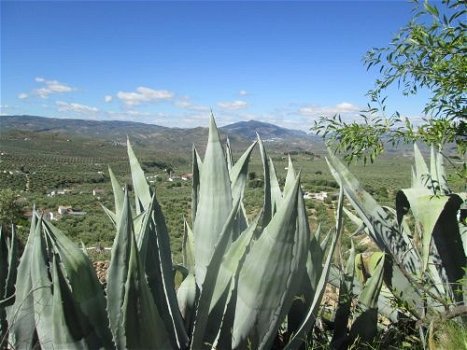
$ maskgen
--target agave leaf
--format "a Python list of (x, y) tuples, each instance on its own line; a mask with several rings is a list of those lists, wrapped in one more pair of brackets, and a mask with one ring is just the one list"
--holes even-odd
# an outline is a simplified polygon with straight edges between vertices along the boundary
[(110, 220), (115, 227), (117, 223), (116, 221), (117, 221), (116, 217), (117, 218), (116, 214), (109, 209), (105, 207), (105, 206), (101, 204), (101, 206), (104, 211), (107, 215)]
[(271, 187), (270, 167), (271, 165), (262, 141), (259, 135), (257, 134), (258, 143), (260, 151), (260, 154), (263, 166), (264, 190), (264, 200), (262, 210), (263, 216), (260, 223), (260, 227), (266, 227), (271, 219), (273, 215), (273, 201)]
[(129, 267), (128, 265), (130, 253), (131, 237), (133, 225), (128, 200), (128, 194), (125, 190), (125, 195), (122, 207), (122, 211), (117, 228), (117, 233), (112, 248), (112, 253), (107, 276), (107, 310), (110, 326), (117, 348), (124, 348), (127, 346), (125, 337), (120, 334), (119, 331), (123, 324), (122, 313), (123, 302), (126, 292), (125, 286), (127, 279)]
[(233, 165), (234, 161), (233, 160), (233, 156), (230, 141), (231, 140), (227, 137), (225, 144), (225, 149), (226, 159), (227, 163), (228, 171), (231, 172)]
[(270, 179), (271, 196), (272, 206), (272, 215), (274, 215), (277, 211), (277, 209), (281, 202), (283, 197), (279, 184), (274, 166), (273, 162), (271, 158), (269, 158), (269, 165), (270, 171), (269, 169)]
[(214, 250), (214, 246), (218, 241), (224, 225), (232, 210), (232, 195), (230, 179), (222, 146), (220, 142), (220, 136), (213, 117), (211, 115), (208, 141), (200, 182), (199, 198), (196, 216), (193, 227), (195, 237), (196, 279), (198, 286), (202, 286), (206, 273), (206, 268), (211, 260)]
[(155, 303), (171, 339), (173, 347), (182, 348), (186, 347), (188, 341), (188, 337), (185, 331), (183, 321), (178, 308), (175, 290), (173, 285), (174, 277), (169, 237), (168, 231), (162, 211), (154, 193), (150, 204), (146, 210), (140, 232), (138, 235), (138, 246), (140, 258), (147, 276), (147, 281)]
[[(52, 300), (51, 315), (53, 322), (48, 325), (48, 331), (52, 340), (53, 347), (60, 348), (72, 348), (80, 349), (94, 348), (92, 349), (104, 348), (104, 345), (97, 335), (94, 326), (88, 322), (89, 319), (81, 312), (80, 308), (72, 294), (70, 287), (60, 268), (56, 256), (52, 260), (52, 271), (53, 293)], [(50, 344), (44, 343), (43, 347), (47, 348)], [(106, 348), (112, 348), (111, 341)]]
[(234, 200), (239, 197), (243, 197), (244, 190), (247, 178), (249, 162), (252, 152), (257, 144), (257, 140), (251, 144), (238, 160), (231, 167), (229, 171), (230, 175), (231, 185), (232, 183), (232, 195)]
[(200, 185), (200, 168), (202, 164), (201, 159), (195, 147), (193, 147), (193, 151), (192, 160), (193, 163), (192, 168), (192, 222), (195, 222), (196, 214), (198, 205)]
[(288, 165), (286, 179), (284, 187), (283, 195), (284, 197), (287, 195), (288, 191), (292, 189), (294, 184), (294, 181), (296, 177), (296, 174), (292, 161), (290, 154), (288, 157)]
[(382, 286), (383, 278), (384, 254), (381, 254), (381, 257), (376, 266), (372, 276), (367, 280), (359, 297), (358, 302), (358, 315), (352, 325), (349, 336), (350, 340), (349, 343), (352, 344), (358, 337), (363, 341), (369, 341), (377, 334), (377, 307), (379, 294)]
[(210, 312), (219, 300), (234, 276), (236, 276), (240, 269), (241, 263), (249, 247), (257, 226), (260, 217), (258, 216), (256, 219), (230, 246), (223, 257), (216, 281), (209, 312)]
[(189, 273), (185, 279), (181, 283), (177, 291), (177, 299), (179, 307), (180, 312), (184, 320), (185, 328), (187, 332), (191, 333), (194, 320), (195, 316), (195, 305), (197, 297), (197, 288), (194, 273)]
[[(297, 177), (293, 188), (289, 193), (275, 215), (256, 242), (251, 247), (239, 276), (238, 294), (232, 338), (232, 347), (235, 348), (241, 344), (248, 338), (254, 348), (268, 348), (272, 339), (272, 334), (276, 332), (282, 320), (281, 316), (286, 312), (284, 305), (290, 305), (297, 290), (293, 290), (295, 273), (297, 268), (293, 254), (302, 251), (306, 252), (307, 243), (304, 248), (294, 246), (309, 240), (296, 235), (298, 198), (299, 194), (299, 181)], [(299, 234), (304, 234), (302, 229)]]
[(145, 177), (144, 173), (134, 152), (128, 139), (127, 142), (127, 151), (129, 159), (132, 178), (133, 188), (135, 196), (135, 201), (136, 214), (139, 214), (145, 210), (148, 206), (151, 201), (152, 193)]
[(437, 175), (437, 179), (442, 194), (448, 195), (448, 194), (452, 193), (447, 182), (447, 177), (445, 172), (444, 163), (443, 161), (444, 157), (440, 150), (434, 156), (432, 159), (432, 163), (434, 160)]
[[(76, 245), (59, 230), (44, 219), (43, 224), (43, 230), (48, 239), (49, 245), (49, 249), (53, 249), (55, 256), (59, 259), (56, 263), (59, 268), (58, 274), (58, 278), (65, 279), (69, 285), (69, 290), (63, 290), (65, 285), (60, 282), (53, 280), (55, 291), (55, 286), (62, 286), (61, 295), (69, 300), (65, 303), (74, 309), (70, 314), (74, 315), (73, 321), (68, 321), (71, 326), (81, 329), (83, 338), (88, 338), (92, 339), (93, 347), (100, 347), (111, 348), (113, 345), (106, 312), (106, 302), (103, 291), (90, 260), (77, 245)], [(73, 332), (75, 338), (79, 336), (77, 331)]]
[(401, 230), (391, 212), (384, 210), (362, 187), (358, 181), (340, 161), (330, 151), (327, 160), (330, 169), (333, 176), (339, 184), (343, 187), (348, 199), (368, 229), (370, 236), (382, 251), (388, 252), (394, 261), (388, 257), (387, 264), (393, 266), (386, 269), (385, 280), (387, 284), (391, 289), (396, 297), (401, 298), (410, 306), (410, 310), (418, 317), (421, 317), (420, 311), (423, 306), (423, 297), (420, 295), (421, 291), (413, 285), (413, 281), (409, 281), (407, 275), (411, 274), (415, 276), (417, 271), (421, 269), (421, 261), (417, 254), (412, 242), (405, 231)]
[[(458, 280), (464, 276), (463, 268), (467, 265), (466, 255), (462, 246), (462, 238), (460, 234), (456, 216), (460, 206), (463, 202), (461, 197), (455, 194), (449, 196), (439, 195), (430, 195), (428, 190), (407, 189), (399, 192), (396, 198), (398, 217), (399, 222), (410, 207), (414, 215), (415, 220), (419, 223), (422, 228), (422, 254), (424, 271), (428, 266), (428, 262), (438, 255), (442, 262), (440, 268), (445, 271), (448, 279), (448, 290), (450, 289), (449, 285), (455, 286)], [(432, 248), (432, 239), (436, 247), (436, 254)]]
[(318, 310), (325, 288), (327, 282), (333, 256), (337, 241), (342, 231), (342, 226), (343, 190), (341, 189), (338, 204), (336, 226), (336, 233), (332, 239), (331, 246), (329, 250), (318, 282), (314, 291), (313, 299), (307, 310), (307, 312), (300, 326), (293, 336), (290, 339), (284, 349), (286, 350), (297, 349), (306, 341), (308, 333), (312, 328), (316, 320)]
[[(230, 173), (230, 178), (232, 186), (232, 195), (234, 201), (238, 198), (243, 199), (245, 187), (247, 182), (248, 167), (251, 154), (257, 142), (254, 142), (244, 153), (237, 162), (233, 165), (229, 171)], [(234, 234), (234, 240), (248, 225), (244, 207), (242, 205), (242, 209), (239, 213), (239, 217), (237, 218), (239, 227), (239, 232)]]
[(415, 167), (413, 172), (414, 176), (412, 180), (412, 187), (416, 188), (420, 188), (431, 189), (433, 190), (431, 180), (431, 176), (427, 165), (416, 143), (414, 143), (414, 153)]
[(128, 195), (126, 191), (122, 208), (122, 213), (119, 223), (117, 233), (112, 250), (112, 255), (108, 272), (107, 292), (108, 304), (108, 314), (112, 333), (117, 348), (153, 348), (169, 346), (169, 339), (166, 329), (157, 309), (145, 276), (144, 266), (139, 256), (133, 232), (133, 225)]
[(200, 290), (200, 294), (196, 311), (195, 321), (191, 338), (190, 349), (203, 349), (204, 337), (208, 320), (209, 311), (216, 284), (218, 274), (222, 260), (231, 239), (232, 233), (234, 229), (235, 221), (240, 204), (239, 200), (237, 200), (232, 209), (221, 231), (218, 242), (216, 242), (211, 260), (206, 268), (206, 275)]
[(8, 254), (8, 250), (7, 241), (5, 235), (5, 234), (2, 229), (2, 225), (0, 225), (0, 296), (3, 300), (5, 298), (6, 290), (6, 282), (9, 269), (9, 266), (7, 258)]
[(123, 302), (121, 308), (122, 316), (121, 328), (116, 333), (118, 338), (124, 337), (126, 346), (131, 349), (147, 349), (170, 348), (170, 341), (164, 323), (157, 309), (150, 289), (147, 283), (143, 265), (139, 256), (134, 237), (130, 237), (130, 251), (128, 265), (128, 273), (125, 285), (125, 292)]
[(52, 282), (49, 276), (49, 267), (51, 270), (51, 263), (49, 260), (45, 238), (41, 234), (42, 218), (39, 218), (37, 223), (38, 227), (36, 231), (36, 238), (33, 251), (33, 262), (31, 266), (32, 290), (34, 290), (33, 297), (33, 310), (36, 330), (38, 339), (40, 344), (53, 344), (54, 340), (53, 335), (50, 331), (50, 326), (53, 322), (52, 308), (53, 304), (53, 297)]
[[(113, 215), (113, 222), (117, 222), (116, 221), (115, 217), (120, 217), (120, 214), (122, 210), (122, 208), (124, 197), (124, 193), (122, 185), (119, 182), (110, 167), (109, 168), (109, 173), (111, 181), (113, 191), (115, 206), (115, 215)], [(108, 214), (110, 217), (109, 213)]]
[(8, 310), (7, 316), (9, 328), (9, 343), (13, 348), (32, 349), (34, 345), (34, 331), (35, 327), (33, 290), (31, 272), (32, 265), (38, 263), (33, 260), (36, 242), (40, 237), (40, 225), (37, 223), (38, 219), (35, 213), (32, 217), (30, 231), (18, 268), (18, 275), (23, 277), (16, 280), (16, 294), (15, 303)]
[(351, 247), (345, 270), (341, 273), (339, 289), (338, 304), (334, 319), (334, 334), (331, 343), (331, 348), (338, 349), (346, 342), (348, 329), (347, 326), (351, 311), (351, 304), (353, 296), (353, 285), (355, 269), (354, 270), (355, 252), (353, 241), (351, 241)]
[[(13, 295), (15, 290), (14, 286), (16, 281), (17, 276), (18, 244), (18, 240), (16, 236), (16, 226), (12, 224), (11, 237), (6, 239), (7, 252), (6, 256), (7, 260), (8, 272), (5, 279), (2, 278), (1, 283), (5, 281), (3, 296), (3, 298), (7, 298)], [(3, 264), (3, 260), (1, 260)]]
[(398, 220), (400, 224), (403, 215), (408, 212), (409, 207), (412, 211), (415, 219), (421, 226), (422, 250), (423, 272), (427, 269), (427, 266), (430, 255), (430, 247), (434, 228), (449, 199), (449, 196), (434, 196), (429, 190), (423, 189), (412, 188), (400, 191), (397, 193), (396, 200), (398, 215)]
[(187, 267), (190, 272), (194, 273), (195, 265), (194, 241), (194, 235), (186, 220), (184, 222), (184, 233), (182, 247), (183, 259), (183, 263), (185, 267)]

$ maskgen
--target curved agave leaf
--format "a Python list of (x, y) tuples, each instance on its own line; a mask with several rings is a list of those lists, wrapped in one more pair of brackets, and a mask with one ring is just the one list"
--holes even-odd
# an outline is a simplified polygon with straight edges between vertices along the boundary
[(111, 181), (113, 191), (115, 207), (115, 211), (114, 220), (112, 221), (116, 222), (116, 217), (120, 217), (122, 209), (122, 207), (124, 199), (124, 193), (122, 185), (119, 183), (115, 175), (109, 166), (109, 173)]
[(138, 215), (144, 211), (145, 211), (151, 201), (152, 193), (145, 177), (144, 173), (134, 152), (128, 138), (127, 143), (127, 151), (129, 159), (132, 179), (133, 186), (133, 190), (135, 195), (135, 204), (136, 214)]
[(169, 338), (164, 324), (159, 314), (149, 287), (147, 283), (143, 265), (140, 259), (133, 233), (133, 222), (127, 193), (126, 192), (122, 208), (122, 213), (119, 223), (117, 233), (112, 250), (112, 255), (108, 272), (107, 286), (108, 312), (110, 326), (117, 348), (147, 348), (170, 347)]
[(274, 216), (277, 211), (278, 207), (282, 201), (283, 197), (277, 177), (274, 165), (272, 160), (273, 159), (269, 157), (269, 164), (270, 184), (271, 194), (272, 216), (273, 214)]
[(377, 315), (378, 311), (377, 308), (379, 295), (382, 285), (383, 280), (384, 254), (381, 255), (375, 267), (372, 275), (366, 282), (358, 299), (357, 315), (352, 325), (349, 336), (349, 343), (352, 345), (357, 338), (361, 339), (363, 342), (367, 342), (374, 338), (377, 333)]
[[(442, 216), (451, 214), (454, 218), (453, 222), (456, 223), (455, 216), (462, 201), (457, 195), (448, 196), (440, 195), (433, 195), (429, 190), (415, 189), (403, 189), (397, 194), (396, 199), (399, 224), (403, 216), (411, 209), (415, 219), (421, 226), (423, 272), (427, 269), (428, 262), (431, 254), (430, 248), (435, 228), (439, 220), (448, 223)], [(456, 248), (460, 245), (461, 237), (456, 234), (443, 225), (443, 230), (444, 240), (451, 240), (450, 248), (455, 250), (449, 250), (448, 256), (456, 252), (455, 256), (460, 256), (465, 259), (465, 254)], [(457, 232), (457, 224), (450, 228)]]
[[(43, 224), (43, 231), (47, 239), (49, 251), (52, 250), (57, 260), (56, 264), (59, 269), (57, 277), (67, 280), (67, 285), (52, 279), (55, 291), (55, 286), (60, 286), (62, 296), (68, 300), (64, 303), (64, 307), (71, 307), (70, 312), (65, 310), (67, 322), (70, 327), (74, 327), (72, 334), (75, 339), (83, 338), (93, 348), (99, 347), (112, 348), (112, 337), (110, 332), (106, 310), (106, 302), (102, 288), (96, 275), (92, 264), (87, 255), (83, 253), (81, 249), (69, 239), (59, 230), (44, 219)], [(69, 286), (67, 290), (63, 288)], [(54, 304), (56, 299), (54, 294)]]
[(447, 181), (447, 177), (444, 168), (443, 159), (443, 155), (439, 152), (435, 152), (435, 147), (431, 146), (430, 170), (433, 183), (435, 184), (437, 189), (440, 194), (447, 195), (451, 193)]
[(416, 143), (414, 143), (414, 156), (415, 166), (413, 170), (412, 184), (411, 188), (420, 188), (431, 189), (433, 194), (435, 194), (434, 189), (431, 182), (431, 176), (427, 165)]
[(183, 320), (179, 311), (176, 294), (174, 287), (174, 276), (171, 255), (169, 234), (161, 208), (154, 194), (150, 203), (144, 214), (141, 229), (137, 236), (139, 253), (147, 278), (148, 285), (151, 291), (154, 301), (171, 338), (173, 347), (184, 348), (188, 345), (188, 336), (185, 331)]
[(183, 260), (183, 264), (190, 272), (194, 273), (195, 265), (194, 239), (194, 235), (186, 220), (184, 222), (184, 233), (182, 246)]
[(355, 269), (355, 251), (353, 241), (351, 241), (351, 247), (345, 270), (341, 272), (339, 288), (338, 305), (335, 313), (334, 322), (334, 333), (331, 342), (331, 347), (334, 349), (340, 349), (347, 341), (347, 334), (348, 330), (347, 327), (351, 311), (351, 306), (353, 295), (353, 289)]
[[(254, 142), (243, 154), (235, 164), (231, 166), (229, 170), (232, 189), (232, 196), (234, 201), (238, 198), (243, 199), (245, 187), (247, 182), (247, 178), (249, 162), (252, 152), (257, 142)], [(239, 231), (234, 238), (235, 238), (248, 226), (248, 222), (243, 205), (240, 214), (244, 214), (238, 218), (239, 222)]]
[(258, 222), (260, 217), (258, 216), (254, 222), (230, 245), (223, 257), (216, 281), (209, 312), (212, 310), (224, 293), (232, 279), (237, 275), (242, 265), (241, 263), (251, 243), (254, 234), (257, 228)]
[(234, 231), (235, 219), (237, 215), (240, 204), (239, 200), (237, 200), (232, 209), (221, 231), (218, 242), (214, 245), (214, 251), (211, 259), (206, 269), (206, 275), (200, 290), (200, 294), (196, 311), (195, 321), (191, 338), (190, 349), (201, 349), (204, 345), (204, 337), (208, 320), (209, 311), (213, 296), (218, 273), (221, 265), (222, 259), (231, 240), (232, 234)]
[(233, 155), (232, 151), (229, 137), (227, 136), (225, 143), (225, 154), (227, 165), (228, 171), (231, 172), (233, 165), (234, 161), (233, 159)]
[[(407, 276), (409, 274), (416, 276), (417, 271), (421, 270), (421, 261), (416, 252), (416, 249), (404, 230), (400, 230), (395, 219), (391, 213), (383, 209), (362, 187), (358, 181), (330, 150), (327, 160), (328, 165), (334, 178), (343, 188), (348, 199), (368, 229), (371, 236), (380, 249), (388, 253), (394, 260), (388, 258), (386, 262), (388, 266), (385, 272), (385, 281), (396, 297), (401, 298), (409, 305), (410, 311), (419, 318), (421, 317), (420, 311), (423, 307), (423, 298), (419, 289), (414, 286)], [(392, 264), (392, 268), (388, 267)], [(405, 273), (401, 270), (405, 269)]]
[[(10, 298), (14, 293), (15, 289), (14, 287), (17, 275), (18, 261), (18, 240), (16, 236), (16, 229), (15, 225), (12, 225), (11, 236), (7, 237), (2, 231), (1, 224), (0, 227), (0, 262), (2, 266), (0, 266), (0, 295), (2, 299)], [(13, 302), (12, 298), (6, 305)], [(0, 303), (0, 309), (2, 306)]]
[(31, 274), (31, 269), (34, 262), (33, 258), (36, 242), (40, 237), (40, 224), (36, 215), (33, 215), (28, 238), (18, 268), (18, 275), (22, 278), (18, 278), (16, 284), (16, 294), (15, 303), (8, 309), (7, 316), (9, 328), (9, 336), (8, 340), (12, 347), (24, 349), (32, 349), (34, 345), (34, 332), (35, 328), (34, 311), (33, 288)]
[(200, 167), (202, 166), (202, 162), (200, 157), (194, 146), (193, 149), (192, 162), (193, 162), (192, 169), (192, 222), (195, 222), (197, 209), (198, 205), (199, 196), (200, 182)]
[(195, 277), (193, 273), (189, 273), (185, 279), (181, 283), (177, 291), (177, 299), (179, 307), (180, 312), (184, 320), (185, 329), (186, 329), (188, 333), (191, 333), (193, 325), (196, 312), (195, 311), (195, 307), (197, 296), (197, 287)]
[[(297, 260), (306, 260), (306, 250), (309, 238), (302, 238), (304, 230), (296, 231), (298, 212), (299, 181), (297, 177), (293, 188), (289, 193), (281, 206), (264, 231), (251, 247), (240, 272), (235, 317), (232, 334), (232, 347), (236, 348), (248, 338), (254, 348), (269, 348), (273, 339), (272, 334), (276, 332), (287, 310), (284, 305), (290, 306), (297, 289), (293, 290), (295, 286), (294, 275), (297, 271)], [(299, 252), (303, 252), (303, 258), (299, 256), (293, 256)]]
[(211, 115), (208, 141), (200, 182), (199, 198), (196, 216), (193, 227), (195, 238), (196, 275), (196, 280), (199, 287), (203, 284), (206, 273), (206, 268), (210, 261), (213, 255), (215, 245), (218, 241), (224, 225), (232, 210), (233, 206), (233, 202), (230, 179), (222, 146), (220, 142), (220, 137), (213, 117)]
[(264, 190), (264, 200), (262, 210), (263, 216), (260, 223), (260, 227), (266, 227), (271, 219), (273, 215), (273, 201), (271, 187), (271, 183), (270, 170), (272, 166), (268, 157), (262, 141), (259, 135), (257, 134), (258, 143), (260, 151), (261, 158), (263, 166)]
[(294, 182), (296, 178), (296, 174), (292, 161), (290, 154), (288, 157), (288, 163), (286, 179), (284, 187), (283, 195), (284, 197), (287, 195), (288, 191), (292, 189), (294, 185)]

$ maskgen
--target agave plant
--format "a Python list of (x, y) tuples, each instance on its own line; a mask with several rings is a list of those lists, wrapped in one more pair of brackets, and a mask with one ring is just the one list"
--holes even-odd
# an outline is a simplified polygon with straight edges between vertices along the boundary
[[(362, 254), (355, 254), (353, 243), (344, 269), (340, 272), (337, 286), (339, 287), (338, 305), (335, 311), (333, 326), (334, 331), (330, 344), (331, 349), (346, 349), (350, 346), (355, 346), (359, 342), (369, 342), (377, 335), (377, 321), (378, 313), (384, 313), (384, 309), (379, 309), (381, 305), (380, 294), (383, 280), (384, 254), (379, 252), (374, 253), (370, 253), (370, 258), (364, 259)], [(358, 297), (353, 308), (352, 305), (356, 295)]]
[(271, 348), (279, 328), (287, 327), (290, 336), (284, 346), (294, 350), (303, 344), (316, 319), (336, 242), (342, 227), (342, 190), (340, 197), (336, 228), (324, 241), (319, 242), (319, 232), (311, 235), (298, 176), (290, 162), (285, 188), (280, 190), (273, 165), (260, 140), (258, 142), (264, 167), (264, 203), (260, 214), (251, 220), (246, 216), (243, 199), (250, 155), (256, 143), (249, 147), (238, 161), (234, 162), (229, 146), (224, 150), (213, 118), (211, 118), (207, 148), (204, 160), (193, 150), (192, 225), (186, 223), (183, 247), (184, 265), (176, 267), (186, 276), (177, 291), (174, 286), (174, 265), (171, 258), (168, 230), (154, 189), (149, 186), (133, 150), (128, 142), (134, 202), (110, 170), (115, 202), (115, 210), (104, 209), (116, 228), (105, 293), (99, 285), (97, 278), (85, 253), (48, 222), (35, 213), (25, 251), (19, 264), (15, 303), (8, 309), (9, 342), (13, 348), (32, 348), (38, 342), (42, 348), (115, 348), (188, 349), (219, 348), (224, 349)]
[(395, 209), (380, 206), (363, 188), (358, 181), (340, 161), (331, 152), (328, 159), (328, 164), (334, 177), (343, 188), (347, 198), (358, 215), (350, 215), (351, 219), (365, 230), (385, 255), (384, 282), (392, 293), (401, 311), (422, 323), (427, 323), (434, 317), (456, 317), (464, 307), (466, 300), (466, 291), (465, 276), (467, 263), (466, 252), (466, 239), (467, 227), (457, 219), (457, 213), (466, 199), (466, 193), (452, 193), (448, 186), (443, 165), (443, 156), (432, 148), (430, 169), (426, 164), (416, 144), (414, 148), (415, 161), (412, 173), (412, 187), (397, 192)]
[(12, 224), (11, 235), (7, 236), (5, 232), (2, 229), (2, 225), (0, 225), (0, 336), (2, 340), (6, 333), (7, 328), (6, 317), (6, 307), (12, 305), (14, 301), (14, 284), (16, 280), (18, 252), (18, 244), (16, 236), (16, 227)]

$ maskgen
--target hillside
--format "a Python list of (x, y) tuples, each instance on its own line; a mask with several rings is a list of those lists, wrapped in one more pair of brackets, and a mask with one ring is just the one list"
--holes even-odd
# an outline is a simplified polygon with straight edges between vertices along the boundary
[[(141, 146), (150, 145), (157, 147), (160, 151), (164, 150), (171, 151), (189, 151), (193, 144), (203, 147), (207, 134), (207, 128), (172, 128), (136, 122), (120, 121), (98, 121), (71, 119), (50, 118), (22, 115), (20, 116), (0, 116), (1, 138), (11, 135), (27, 137), (32, 134), (39, 135), (60, 135), (66, 138), (91, 138), (95, 140), (106, 141), (116, 144), (125, 144), (127, 136), (136, 144)], [(248, 121), (231, 124), (220, 128), (223, 137), (228, 136), (234, 146), (244, 146), (256, 138), (257, 132), (264, 141), (269, 143), (269, 148), (280, 152), (323, 150), (322, 141), (318, 138), (301, 131), (287, 129), (272, 124), (255, 121)]]

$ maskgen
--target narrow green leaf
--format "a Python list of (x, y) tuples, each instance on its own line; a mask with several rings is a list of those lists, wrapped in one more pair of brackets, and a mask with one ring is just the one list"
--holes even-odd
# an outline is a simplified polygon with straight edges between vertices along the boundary
[(184, 348), (188, 343), (188, 337), (185, 331), (182, 317), (179, 311), (174, 285), (174, 271), (171, 256), (170, 241), (169, 234), (161, 208), (154, 193), (150, 204), (145, 213), (141, 231), (138, 235), (139, 240), (138, 245), (140, 258), (147, 276), (147, 281), (155, 303), (167, 330), (173, 347), (180, 348)]
[(340, 349), (342, 345), (347, 342), (347, 334), (348, 330), (347, 327), (351, 311), (351, 305), (353, 297), (353, 291), (354, 271), (355, 251), (353, 241), (351, 241), (351, 248), (344, 272), (343, 270), (340, 277), (338, 304), (335, 314), (334, 321), (334, 334), (331, 343), (332, 349)]
[(350, 340), (349, 343), (353, 344), (357, 337), (363, 342), (367, 342), (374, 338), (377, 333), (377, 307), (379, 295), (382, 286), (383, 278), (384, 255), (383, 253), (372, 275), (366, 282), (358, 299), (358, 312), (351, 328), (349, 336)]
[(258, 143), (263, 167), (264, 189), (264, 199), (262, 212), (263, 214), (260, 224), (261, 227), (266, 227), (273, 216), (272, 203), (271, 181), (270, 174), (270, 165), (268, 157), (262, 141), (259, 135), (257, 134)]
[[(122, 208), (124, 197), (124, 193), (122, 185), (119, 183), (115, 175), (109, 166), (109, 174), (111, 181), (113, 191), (115, 207), (115, 214), (112, 218), (119, 217), (122, 210)], [(115, 218), (113, 221), (115, 222)], [(110, 217), (109, 213), (108, 214)]]
[(195, 222), (197, 209), (198, 205), (199, 196), (200, 182), (200, 168), (202, 164), (200, 157), (195, 147), (193, 147), (192, 162), (192, 218), (192, 222)]
[[(57, 262), (60, 270), (59, 275), (66, 279), (70, 286), (70, 291), (62, 291), (62, 294), (66, 292), (70, 301), (67, 303), (74, 305), (73, 313), (77, 316), (71, 323), (76, 327), (81, 328), (83, 333), (82, 337), (95, 339), (93, 344), (108, 348), (112, 347), (112, 338), (108, 322), (108, 318), (106, 312), (106, 301), (102, 287), (97, 277), (92, 263), (86, 254), (73, 242), (58, 229), (50, 223), (44, 220), (43, 223), (43, 231), (49, 242), (48, 246), (59, 260)], [(53, 280), (54, 285), (57, 282)]]
[(206, 268), (206, 274), (200, 289), (200, 295), (198, 301), (194, 326), (191, 338), (190, 348), (195, 350), (203, 348), (205, 331), (208, 321), (209, 311), (214, 291), (218, 273), (221, 265), (222, 259), (230, 242), (235, 223), (235, 219), (237, 215), (240, 203), (237, 199), (222, 229), (219, 238), (214, 247), (214, 251), (210, 261)]
[(202, 286), (206, 273), (206, 267), (211, 260), (214, 250), (214, 246), (218, 241), (224, 225), (232, 210), (232, 197), (231, 184), (223, 149), (221, 144), (218, 130), (213, 117), (211, 115), (208, 141), (200, 182), (199, 198), (196, 216), (193, 227), (195, 238), (196, 270), (196, 279), (198, 286)]
[(288, 157), (288, 163), (286, 179), (284, 188), (283, 195), (285, 197), (290, 189), (292, 189), (296, 176), (296, 174), (292, 161), (290, 154)]
[(136, 214), (140, 214), (142, 212), (147, 208), (151, 200), (152, 194), (144, 173), (134, 152), (128, 138), (127, 143), (127, 151), (129, 159), (132, 179), (133, 186), (133, 190), (135, 195), (135, 204)]
[(23, 277), (17, 280), (16, 285), (16, 295), (14, 304), (9, 309), (7, 315), (9, 330), (9, 336), (8, 340), (12, 347), (19, 349), (32, 349), (34, 344), (34, 328), (35, 330), (33, 290), (31, 272), (31, 268), (34, 262), (33, 255), (35, 248), (36, 240), (40, 238), (40, 226), (37, 222), (38, 220), (37, 215), (33, 213), (30, 231), (18, 268), (18, 275)]
[[(232, 338), (232, 347), (236, 348), (249, 339), (253, 347), (267, 348), (272, 334), (277, 331), (281, 321), (280, 315), (285, 315), (284, 305), (290, 305), (297, 289), (293, 290), (295, 273), (297, 268), (293, 253), (301, 251), (306, 259), (306, 250), (308, 243), (308, 238), (304, 239), (296, 235), (299, 188), (299, 181), (297, 177), (294, 187), (288, 194), (283, 203), (264, 231), (251, 247), (239, 276), (238, 294)], [(295, 245), (306, 244), (303, 250), (301, 246), (294, 247)], [(302, 260), (301, 256), (296, 258)]]

